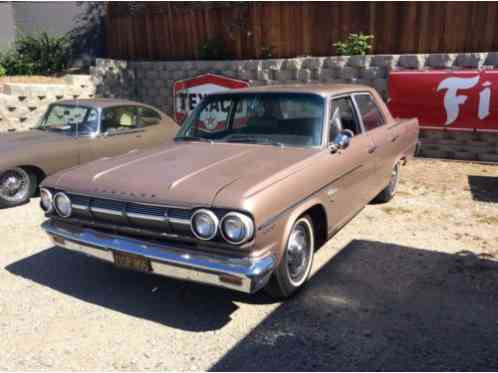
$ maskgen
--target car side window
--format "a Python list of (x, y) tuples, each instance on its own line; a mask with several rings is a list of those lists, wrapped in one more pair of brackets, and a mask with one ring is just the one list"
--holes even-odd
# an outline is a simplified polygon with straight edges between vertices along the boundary
[(359, 111), (366, 131), (369, 131), (381, 126), (384, 124), (384, 119), (378, 107), (374, 101), (370, 94), (359, 94), (354, 96)]
[[(332, 104), (331, 117), (334, 113), (338, 108), (343, 130), (344, 129), (348, 129), (352, 131), (356, 135), (361, 134), (361, 127), (355, 111), (351, 97), (347, 96), (333, 99)], [(329, 141), (332, 141), (337, 134), (329, 133)], [(331, 131), (333, 130), (332, 125), (329, 130)]]
[(155, 125), (160, 123), (161, 119), (161, 115), (153, 109), (145, 107), (138, 107), (138, 125), (141, 127), (147, 127)]
[(107, 108), (103, 110), (102, 117), (102, 126), (101, 133), (116, 133), (123, 132), (138, 128), (137, 123), (137, 114), (136, 107), (130, 106), (123, 106), (121, 107), (117, 107)]

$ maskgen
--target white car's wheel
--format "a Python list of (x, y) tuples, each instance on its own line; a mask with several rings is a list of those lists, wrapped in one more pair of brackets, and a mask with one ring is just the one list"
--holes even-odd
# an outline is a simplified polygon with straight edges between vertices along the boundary
[(390, 201), (394, 196), (396, 192), (399, 183), (400, 175), (400, 163), (398, 162), (393, 168), (389, 182), (385, 189), (384, 189), (375, 197), (374, 202), (381, 203), (385, 203)]
[(0, 207), (14, 207), (26, 203), (33, 195), (36, 189), (36, 176), (28, 172), (22, 168), (16, 167), (3, 172), (0, 176)]
[(295, 222), (287, 240), (287, 243), (283, 257), (273, 275), (269, 283), (265, 289), (272, 296), (278, 298), (287, 298), (301, 288), (309, 277), (311, 270), (313, 261), (315, 246), (315, 240), (313, 222), (309, 216), (302, 216)]

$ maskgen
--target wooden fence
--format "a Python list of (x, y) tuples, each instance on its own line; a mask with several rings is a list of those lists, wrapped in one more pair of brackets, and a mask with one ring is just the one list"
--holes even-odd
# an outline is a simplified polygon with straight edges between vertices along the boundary
[(345, 39), (351, 32), (363, 32), (375, 35), (372, 54), (498, 51), (498, 2), (411, 2), (407, 3), (387, 2), (370, 3), (348, 2), (289, 2), (195, 3), (177, 3), (167, 2), (145, 3), (119, 3), (111, 2), (107, 14), (107, 57), (120, 59), (169, 60), (200, 59), (200, 47), (209, 39), (219, 39), (223, 41), (226, 58), (245, 59), (261, 57), (263, 48), (272, 48), (273, 57), (291, 57), (307, 55), (322, 56), (336, 54), (332, 43)]

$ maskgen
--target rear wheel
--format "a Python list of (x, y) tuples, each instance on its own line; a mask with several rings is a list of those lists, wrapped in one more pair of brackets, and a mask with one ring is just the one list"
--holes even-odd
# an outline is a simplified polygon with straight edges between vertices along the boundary
[(315, 239), (313, 225), (311, 218), (307, 215), (300, 218), (295, 222), (287, 240), (287, 243), (283, 257), (265, 289), (270, 295), (276, 298), (286, 298), (290, 296), (303, 286), (308, 279), (311, 271), (315, 246)]
[(393, 168), (389, 182), (385, 189), (375, 197), (374, 202), (379, 203), (385, 203), (390, 201), (394, 196), (396, 192), (399, 181), (400, 175), (400, 163), (398, 162)]
[(3, 172), (0, 176), (0, 207), (14, 207), (26, 203), (35, 193), (37, 185), (37, 179), (35, 175), (27, 171), (22, 168), (16, 167)]

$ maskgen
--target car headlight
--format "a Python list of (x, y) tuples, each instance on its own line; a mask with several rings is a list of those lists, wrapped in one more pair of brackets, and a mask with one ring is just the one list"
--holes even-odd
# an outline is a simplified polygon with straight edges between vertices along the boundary
[(205, 240), (210, 240), (215, 237), (218, 229), (218, 224), (219, 222), (217, 217), (212, 211), (204, 209), (200, 209), (195, 212), (192, 216), (191, 221), (191, 229), (193, 233), (198, 239)]
[(71, 202), (69, 198), (65, 193), (62, 192), (58, 192), (60, 193), (55, 194), (53, 201), (54, 206), (57, 213), (62, 217), (66, 218), (70, 216), (72, 211), (72, 207)]
[(53, 209), (53, 198), (52, 194), (48, 189), (44, 188), (40, 188), (40, 196), (41, 198), (40, 203), (41, 207), (46, 213), (50, 213)]
[(249, 240), (253, 236), (254, 232), (254, 224), (251, 218), (243, 214), (236, 212), (230, 212), (224, 216), (221, 222), (221, 234), (225, 240), (232, 244), (241, 244)]

